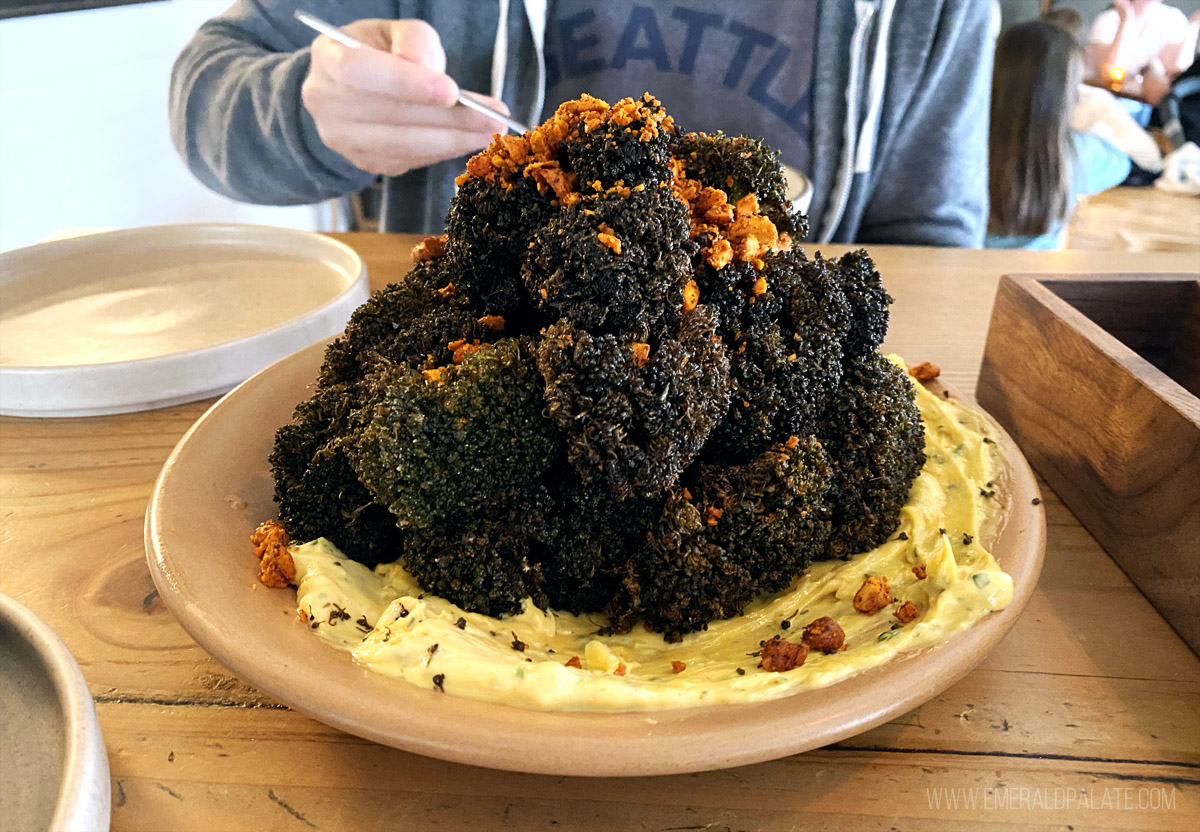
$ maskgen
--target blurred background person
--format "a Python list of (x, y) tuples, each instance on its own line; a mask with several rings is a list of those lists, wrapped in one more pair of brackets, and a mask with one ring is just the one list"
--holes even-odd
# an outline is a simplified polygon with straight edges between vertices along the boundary
[(1111, 78), (1116, 71), (1126, 78), (1145, 76), (1155, 86), (1168, 82), (1188, 67), (1193, 61), (1196, 48), (1196, 30), (1183, 12), (1158, 0), (1115, 0), (1113, 7), (1100, 13), (1092, 24), (1087, 47), (1089, 65), (1100, 78)]
[(985, 247), (996, 248), (1052, 249), (1063, 248), (1066, 224), (1079, 197), (1114, 187), (1123, 181), (1132, 169), (1129, 157), (1103, 138), (1071, 129), (1071, 120), (1083, 73), (1083, 56), (1075, 38), (1059, 27), (1041, 20), (1014, 25), (1001, 33), (996, 46), (992, 88), (989, 145), (989, 182), (990, 212)]
[[(1094, 134), (1107, 140), (1127, 155), (1137, 167), (1150, 174), (1157, 174), (1162, 168), (1162, 153), (1157, 142), (1130, 114), (1111, 91), (1081, 82), (1078, 86), (1078, 98), (1072, 110), (1070, 125), (1073, 130)], [(1065, 6), (1055, 6), (1043, 13), (1040, 19), (1064, 30), (1082, 45), (1084, 18), (1076, 9)]]

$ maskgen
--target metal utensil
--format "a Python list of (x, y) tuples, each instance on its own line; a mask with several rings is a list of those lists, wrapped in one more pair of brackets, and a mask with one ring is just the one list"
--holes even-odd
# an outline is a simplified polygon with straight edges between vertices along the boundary
[[(295, 10), (294, 15), (297, 20), (318, 32), (327, 36), (348, 48), (359, 49), (369, 49), (373, 48), (351, 36), (322, 19), (302, 10)], [(513, 131), (519, 134), (526, 132), (529, 128), (512, 118), (494, 109), (481, 101), (480, 94), (460, 89), (457, 102), (461, 105), (487, 116), (500, 122)]]

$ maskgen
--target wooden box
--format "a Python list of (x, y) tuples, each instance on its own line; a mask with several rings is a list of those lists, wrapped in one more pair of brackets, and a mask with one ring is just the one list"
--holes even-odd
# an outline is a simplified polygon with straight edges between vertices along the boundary
[(1086, 276), (1005, 276), (999, 284), (978, 385), (977, 400), (1010, 432), (1034, 467), (1196, 653), (1200, 653), (1200, 284), (1199, 275), (1092, 275)]

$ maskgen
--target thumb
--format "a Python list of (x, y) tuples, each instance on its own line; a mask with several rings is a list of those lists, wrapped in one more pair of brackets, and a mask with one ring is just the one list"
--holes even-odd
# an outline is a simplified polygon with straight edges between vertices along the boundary
[(411, 19), (391, 21), (390, 43), (389, 51), (393, 54), (437, 72), (444, 73), (446, 68), (446, 56), (438, 34), (432, 26), (423, 20)]

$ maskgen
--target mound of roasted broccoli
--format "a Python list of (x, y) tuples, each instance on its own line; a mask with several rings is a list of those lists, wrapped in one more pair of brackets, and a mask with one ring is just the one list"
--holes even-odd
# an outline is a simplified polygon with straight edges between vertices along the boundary
[(886, 333), (890, 298), (866, 253), (808, 259), (795, 243), (808, 224), (787, 202), (785, 177), (776, 155), (758, 139), (682, 132), (649, 94), (610, 105), (588, 96), (563, 104), (547, 122), (522, 136), (502, 136), (467, 164), (442, 237), (428, 239), (414, 250), (415, 267), (404, 279), (383, 289), (354, 314), (344, 336), (329, 345), (314, 394), (279, 431), (271, 458), (281, 521), (296, 540), (326, 536), (348, 556), (369, 565), (399, 560), (426, 589), (473, 611), (500, 616), (517, 612), (526, 597), (542, 607), (607, 615), (610, 629), (624, 632), (638, 622), (672, 640), (741, 611), (754, 597), (784, 589), (814, 561), (869, 549), (888, 537), (924, 459), (924, 433), (907, 375), (876, 352)]

